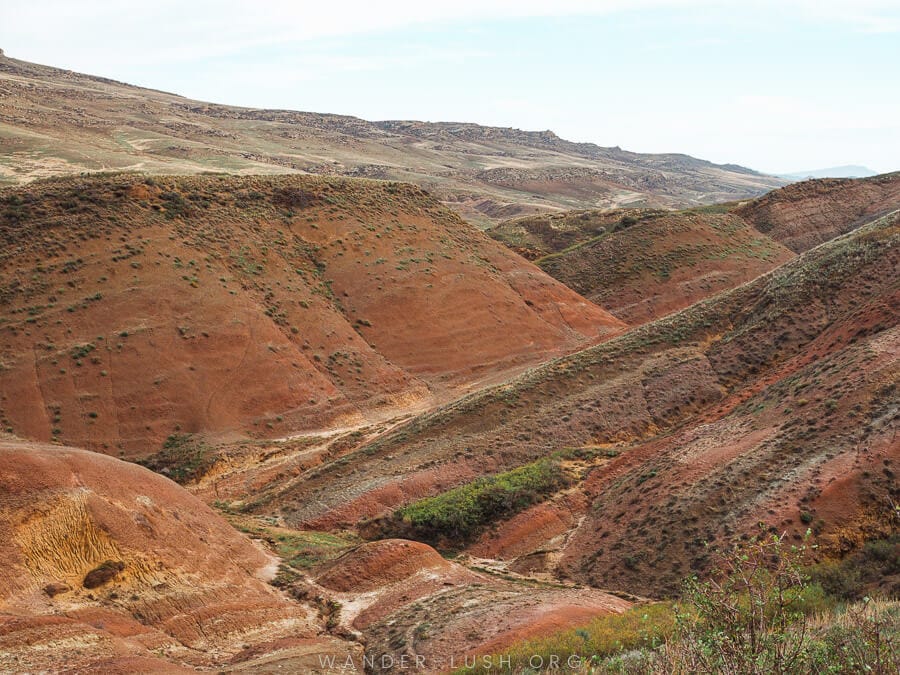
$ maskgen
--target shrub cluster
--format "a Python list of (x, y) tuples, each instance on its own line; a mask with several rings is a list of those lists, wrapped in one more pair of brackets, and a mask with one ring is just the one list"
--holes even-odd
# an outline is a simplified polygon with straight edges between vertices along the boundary
[[(789, 547), (780, 536), (756, 539), (717, 558), (714, 574), (708, 580), (688, 579), (680, 602), (637, 606), (619, 615), (601, 616), (585, 626), (521, 643), (503, 653), (479, 660), (475, 668), (462, 668), (454, 673), (617, 673), (659, 675), (672, 673), (754, 675), (808, 673), (875, 673), (884, 675), (900, 672), (900, 601), (866, 599), (847, 606), (812, 580), (802, 564), (802, 548)], [(876, 542), (859, 556), (879, 562), (883, 566), (890, 553), (889, 542)]]
[(542, 500), (567, 485), (569, 480), (557, 458), (545, 458), (503, 473), (480, 478), (439, 495), (417, 501), (397, 510), (391, 518), (381, 524), (381, 533), (390, 536), (401, 536), (429, 542), (436, 542), (446, 538), (457, 543), (470, 539), (493, 521), (506, 517)]

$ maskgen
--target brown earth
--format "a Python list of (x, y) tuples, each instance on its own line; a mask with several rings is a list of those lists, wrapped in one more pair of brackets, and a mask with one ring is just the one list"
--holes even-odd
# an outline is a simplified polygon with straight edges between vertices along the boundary
[[(138, 466), (84, 450), (9, 440), (0, 442), (0, 564), (5, 573), (0, 581), (0, 670), (7, 672), (192, 672), (196, 668), (236, 666), (262, 670), (257, 651), (262, 648), (267, 655), (266, 665), (315, 673), (319, 655), (357, 656), (362, 648), (327, 635), (315, 611), (287, 599), (263, 580), (273, 565), (272, 557), (235, 531), (211, 509), (168, 480)], [(116, 570), (100, 584), (85, 583), (92, 572), (107, 566)], [(264, 647), (278, 640), (277, 651)], [(53, 595), (44, 589), (55, 584)]]
[(247, 505), (260, 513), (276, 514), (295, 526), (323, 528), (355, 525), (425, 496), (438, 494), (478, 476), (503, 471), (565, 448), (581, 448), (584, 464), (578, 496), (564, 493), (505, 522), (497, 522), (470, 550), (481, 558), (505, 558), (509, 568), (560, 575), (597, 586), (650, 595), (673, 592), (688, 573), (705, 571), (704, 543), (720, 544), (756, 531), (757, 523), (798, 536), (811, 525), (824, 555), (838, 554), (895, 526), (890, 504), (900, 498), (894, 474), (898, 460), (896, 388), (900, 306), (900, 227), (896, 213), (812, 250), (767, 275), (602, 344), (532, 370), (504, 384), (468, 396), (349, 448), (338, 460), (325, 461), (267, 499)]
[(679, 212), (641, 217), (637, 223), (556, 254), (537, 259), (536, 263), (540, 268), (594, 302), (601, 304), (617, 317), (632, 325), (644, 323), (681, 309), (721, 291), (733, 288), (775, 268), (794, 257), (791, 251), (749, 226), (741, 219), (729, 214)]
[(353, 117), (282, 110), (260, 110), (193, 101), (179, 96), (0, 56), (0, 182), (21, 183), (52, 175), (75, 174), (87, 171), (134, 170), (156, 174), (182, 174), (215, 171), (244, 174), (309, 173), (408, 181), (432, 191), (473, 223), (488, 224), (523, 213), (626, 205), (685, 206), (756, 196), (785, 182), (733, 165), (718, 165), (679, 154), (641, 154), (584, 143), (570, 143), (549, 132), (532, 132), (467, 124), (402, 121), (370, 122)]
[(623, 209), (608, 211), (578, 211), (513, 218), (489, 230), (491, 236), (532, 261), (549, 274), (633, 326), (658, 318), (719, 292), (740, 285), (783, 264), (795, 255), (900, 207), (900, 172), (866, 179), (824, 179), (807, 181), (776, 190), (758, 199), (671, 212), (655, 209)]
[[(494, 653), (523, 639), (582, 624), (599, 615), (623, 611), (631, 606), (630, 602), (594, 589), (546, 584), (473, 570), (443, 558), (433, 548), (421, 543), (393, 539), (368, 543), (347, 553), (329, 565), (317, 577), (318, 584), (333, 592), (333, 597), (341, 603), (341, 620), (350, 628), (361, 632), (375, 672), (398, 672), (401, 658), (405, 657), (411, 666), (418, 662), (425, 672), (440, 672), (464, 664), (466, 656)], [(392, 662), (395, 668), (383, 666)]]
[(307, 177), (232, 178), (212, 176), (150, 179), (124, 174), (48, 181), (0, 192), (3, 246), (0, 257), (0, 417), (7, 430), (38, 441), (55, 439), (111, 454), (140, 458), (156, 451), (170, 434), (281, 436), (305, 430), (359, 424), (447, 398), (457, 389), (609, 337), (625, 328), (622, 323), (473, 228), (412, 185)]
[(859, 179), (819, 179), (796, 183), (739, 207), (734, 212), (760, 231), (798, 253), (850, 231), (861, 224), (900, 207), (900, 172)]

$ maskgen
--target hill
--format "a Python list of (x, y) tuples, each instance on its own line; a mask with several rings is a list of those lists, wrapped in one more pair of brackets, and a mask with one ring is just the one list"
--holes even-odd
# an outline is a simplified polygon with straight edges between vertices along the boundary
[[(96, 453), (5, 438), (0, 441), (0, 557), (5, 573), (0, 585), (0, 669), (11, 672), (185, 673), (211, 669), (241, 672), (372, 672), (363, 659), (363, 638), (370, 660), (379, 665), (408, 656), (413, 645), (429, 672), (445, 670), (472, 653), (487, 653), (549, 630), (570, 628), (600, 615), (624, 611), (631, 603), (592, 588), (544, 584), (471, 570), (445, 559), (427, 545), (400, 539), (361, 544), (243, 520), (240, 527), (258, 539), (252, 543), (207, 506), (174, 483), (143, 468)], [(336, 552), (320, 557), (316, 541)]]
[(146, 456), (186, 434), (272, 437), (377, 419), (445, 400), (461, 388), (614, 335), (625, 325), (482, 234), (414, 186), (368, 181), (295, 176), (245, 178), (216, 176), (147, 178), (123, 174), (49, 180), (0, 191), (0, 416), (4, 427), (28, 439), (55, 440), (126, 457)]
[(321, 672), (319, 656), (346, 660), (362, 653), (359, 645), (325, 634), (324, 622), (311, 607), (293, 602), (264, 581), (274, 573), (274, 557), (238, 533), (215, 512), (170, 481), (143, 468), (89, 451), (0, 439), (0, 560), (5, 571), (0, 586), (0, 670), (7, 672), (154, 672), (181, 673), (210, 668), (262, 669), (286, 668), (295, 672)]
[[(896, 384), (897, 380), (900, 224), (896, 212), (807, 252), (771, 273), (600, 345), (540, 366), (511, 381), (467, 397), (380, 434), (346, 439), (342, 452), (286, 482), (258, 483), (264, 490), (232, 495), (234, 505), (257, 513), (276, 514), (292, 525), (321, 529), (358, 526), (371, 537), (400, 532), (497, 561), (505, 569), (561, 575), (598, 586), (648, 594), (672, 593), (687, 574), (706, 570), (705, 543), (719, 544), (755, 531), (758, 523), (799, 536), (811, 526), (825, 555), (837, 555), (894, 526), (891, 503), (897, 503)], [(542, 458), (556, 461), (561, 469), (538, 463)], [(484, 475), (497, 475), (494, 483), (479, 482)]]
[(900, 174), (888, 174), (869, 179), (808, 181), (775, 190), (755, 200), (700, 207), (676, 212), (654, 209), (587, 210), (519, 217), (504, 222), (489, 230), (489, 235), (532, 261), (549, 274), (631, 325), (653, 320), (723, 290), (733, 288), (779, 266), (800, 252), (900, 207)]
[(105, 170), (136, 170), (157, 174), (178, 174), (217, 171), (245, 174), (308, 173), (409, 181), (429, 190), (474, 223), (487, 224), (522, 213), (625, 204), (675, 206), (709, 203), (756, 196), (784, 182), (734, 165), (717, 165), (684, 155), (635, 153), (583, 143), (566, 142), (551, 132), (531, 132), (466, 124), (401, 121), (371, 122), (352, 117), (292, 111), (251, 109), (193, 101), (182, 97), (0, 56), (0, 181), (19, 183), (46, 176)]
[(734, 212), (760, 231), (796, 252), (801, 252), (851, 230), (878, 216), (894, 210), (900, 206), (900, 171), (862, 179), (828, 179), (812, 180), (794, 184), (738, 207)]
[(579, 212), (564, 216), (533, 216), (511, 221), (489, 231), (498, 240), (525, 240), (528, 252), (560, 248), (533, 260), (541, 269), (587, 298), (601, 305), (632, 326), (663, 316), (723, 290), (733, 288), (775, 268), (793, 257), (793, 253), (732, 214), (701, 210), (670, 212), (654, 210), (638, 210), (603, 212)]

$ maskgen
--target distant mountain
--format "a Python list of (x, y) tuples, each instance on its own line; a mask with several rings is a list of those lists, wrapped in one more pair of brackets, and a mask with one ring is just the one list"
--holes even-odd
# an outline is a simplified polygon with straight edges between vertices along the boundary
[(854, 165), (844, 165), (835, 167), (781, 174), (778, 176), (791, 180), (803, 180), (811, 178), (859, 178), (875, 176), (878, 173), (864, 166)]
[(680, 154), (644, 154), (586, 143), (567, 142), (549, 131), (531, 132), (472, 124), (405, 121), (372, 122), (353, 117), (305, 112), (243, 108), (194, 101), (175, 95), (0, 56), (0, 184), (18, 184), (46, 176), (110, 170), (132, 170), (155, 174), (222, 172), (237, 174), (307, 173), (408, 181), (424, 187), (470, 221), (483, 226), (520, 215), (561, 210), (626, 206), (682, 207), (755, 197), (783, 184), (784, 180), (732, 165), (719, 165)]

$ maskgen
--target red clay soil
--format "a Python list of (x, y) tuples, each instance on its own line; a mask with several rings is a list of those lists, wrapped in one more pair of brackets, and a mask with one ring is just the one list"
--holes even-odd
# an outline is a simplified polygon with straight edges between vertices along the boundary
[[(546, 571), (595, 586), (651, 596), (676, 592), (686, 575), (705, 572), (710, 559), (704, 544), (725, 545), (741, 535), (755, 533), (760, 520), (775, 531), (801, 536), (812, 518), (821, 556), (841, 553), (846, 544), (885, 531), (892, 516), (887, 504), (897, 501), (896, 384), (900, 305), (897, 217), (887, 217), (808, 252), (770, 274), (605, 343), (555, 361), (419, 417), (349, 452), (338, 462), (317, 467), (275, 499), (258, 504), (258, 512), (282, 515), (289, 523), (332, 525), (397, 507), (471, 481), (474, 476), (501, 472), (567, 448), (582, 449), (588, 460), (580, 490), (590, 506), (583, 509), (573, 502), (571, 519), (558, 511), (558, 497), (504, 521), (492, 523), (472, 551), (519, 559), (550, 547)], [(868, 447), (870, 458), (857, 464), (833, 463)], [(829, 481), (852, 477), (845, 498), (829, 488)], [(511, 560), (510, 569), (542, 571), (531, 558), (524, 567)], [(446, 541), (441, 545), (456, 550), (468, 542)], [(404, 480), (415, 480), (416, 490), (403, 490)]]
[[(357, 491), (350, 487), (351, 499), (347, 500), (348, 494), (335, 492), (316, 504), (305, 504), (298, 501), (293, 489), (255, 502), (264, 509), (274, 503), (287, 510), (295, 510), (292, 518), (298, 524), (311, 529), (328, 529), (352, 526), (361, 520), (376, 518), (403, 504), (449, 489), (459, 483), (473, 480), (490, 469), (490, 463), (471, 462), (463, 460), (450, 465), (445, 464), (404, 472), (391, 473), (377, 485), (353, 495)], [(305, 492), (321, 482), (329, 483), (346, 477), (339, 473), (333, 476), (331, 471), (325, 471), (308, 484), (296, 485)], [(352, 473), (345, 478), (352, 484)]]
[(475, 557), (507, 560), (512, 560), (546, 548), (550, 542), (561, 537), (576, 527), (580, 518), (590, 503), (579, 491), (566, 495), (561, 499), (539, 504), (525, 510), (500, 524), (495, 528), (484, 533), (475, 544), (468, 547), (466, 551)]
[[(601, 585), (625, 584), (633, 592), (650, 592), (666, 585), (674, 589), (688, 571), (704, 571), (708, 561), (704, 543), (724, 544), (736, 534), (759, 534), (758, 522), (774, 533), (786, 532), (798, 542), (811, 527), (818, 547), (814, 557), (842, 555), (859, 547), (866, 539), (885, 536), (891, 532), (891, 502), (897, 498), (896, 468), (900, 463), (896, 410), (890, 404), (896, 397), (900, 330), (895, 325), (871, 338), (859, 338), (825, 356), (815, 356), (815, 349), (785, 363), (770, 385), (723, 403), (695, 425), (627, 449), (608, 466), (594, 471), (584, 485), (593, 502), (586, 519), (567, 541), (561, 567), (572, 578)], [(651, 568), (656, 578), (647, 583)]]
[(536, 263), (549, 274), (591, 300), (600, 304), (631, 326), (640, 324), (676, 311), (721, 291), (731, 289), (775, 268), (794, 257), (791, 251), (753, 228), (734, 215), (688, 211), (669, 214), (654, 212), (633, 225), (610, 233), (558, 254), (539, 259)]
[(403, 580), (414, 574), (423, 570), (430, 570), (437, 574), (445, 573), (451, 570), (454, 566), (428, 545), (412, 541), (396, 539), (388, 539), (368, 543), (343, 555), (316, 579), (319, 584), (334, 591), (363, 593)]
[(461, 664), (465, 655), (491, 652), (528, 637), (584, 623), (599, 614), (624, 611), (630, 603), (597, 590), (503, 579), (491, 574), (477, 572), (445, 559), (429, 546), (411, 541), (392, 539), (367, 543), (347, 552), (317, 573), (315, 582), (340, 606), (339, 619), (342, 625), (363, 634), (367, 657), (375, 660), (377, 670), (382, 657), (425, 658), (425, 672), (440, 672), (448, 668), (451, 656)]
[(368, 543), (348, 552), (319, 572), (316, 581), (342, 603), (341, 620), (354, 629), (365, 631), (369, 626), (414, 603), (453, 588), (465, 588), (473, 584), (480, 585), (493, 583), (491, 579), (473, 572), (457, 563), (446, 560), (431, 547), (421, 543), (404, 540), (394, 539)]
[[(208, 507), (170, 481), (143, 468), (88, 451), (0, 440), (0, 565), (6, 571), (0, 582), (0, 671), (57, 671), (71, 668), (118, 673), (145, 663), (154, 672), (183, 672), (183, 667), (218, 667), (239, 654), (247, 646), (285, 637), (304, 637), (318, 642), (314, 652), (345, 656), (359, 648), (324, 635), (315, 612), (284, 597), (260, 578), (272, 568), (272, 559), (238, 533)], [(117, 572), (96, 588), (85, 588), (87, 573), (109, 565)], [(284, 663), (289, 664), (299, 653), (284, 651)], [(303, 659), (314, 662), (307, 644)], [(51, 597), (44, 589), (53, 584), (57, 592)]]
[(772, 192), (736, 209), (734, 213), (762, 232), (796, 252), (801, 252), (851, 230), (865, 222), (900, 208), (900, 172), (859, 179), (818, 179), (796, 183)]
[(17, 435), (44, 441), (55, 439), (110, 454), (138, 457), (158, 451), (169, 434), (280, 436), (363, 421), (448, 396), (448, 390), (608, 338), (624, 328), (622, 323), (470, 226), (415, 187), (374, 182), (294, 177), (194, 177), (147, 179), (132, 175), (53, 180), (0, 192), (0, 218), (0, 424)]
[(478, 655), (487, 654), (497, 654), (523, 641), (538, 637), (543, 637), (575, 627), (585, 625), (598, 616), (609, 612), (598, 612), (596, 607), (573, 605), (575, 604), (546, 608), (536, 608), (526, 611), (522, 621), (518, 622), (508, 630), (480, 645), (473, 652)]
[(512, 583), (496, 580), (462, 587), (451, 587), (402, 607), (364, 630), (368, 654), (378, 656), (386, 654), (396, 657), (406, 654), (412, 659), (418, 656), (424, 659), (428, 672), (444, 672), (463, 665), (465, 656), (496, 653), (525, 639), (582, 625), (599, 615), (620, 612), (632, 606), (629, 602), (594, 589), (550, 587), (528, 582)]

